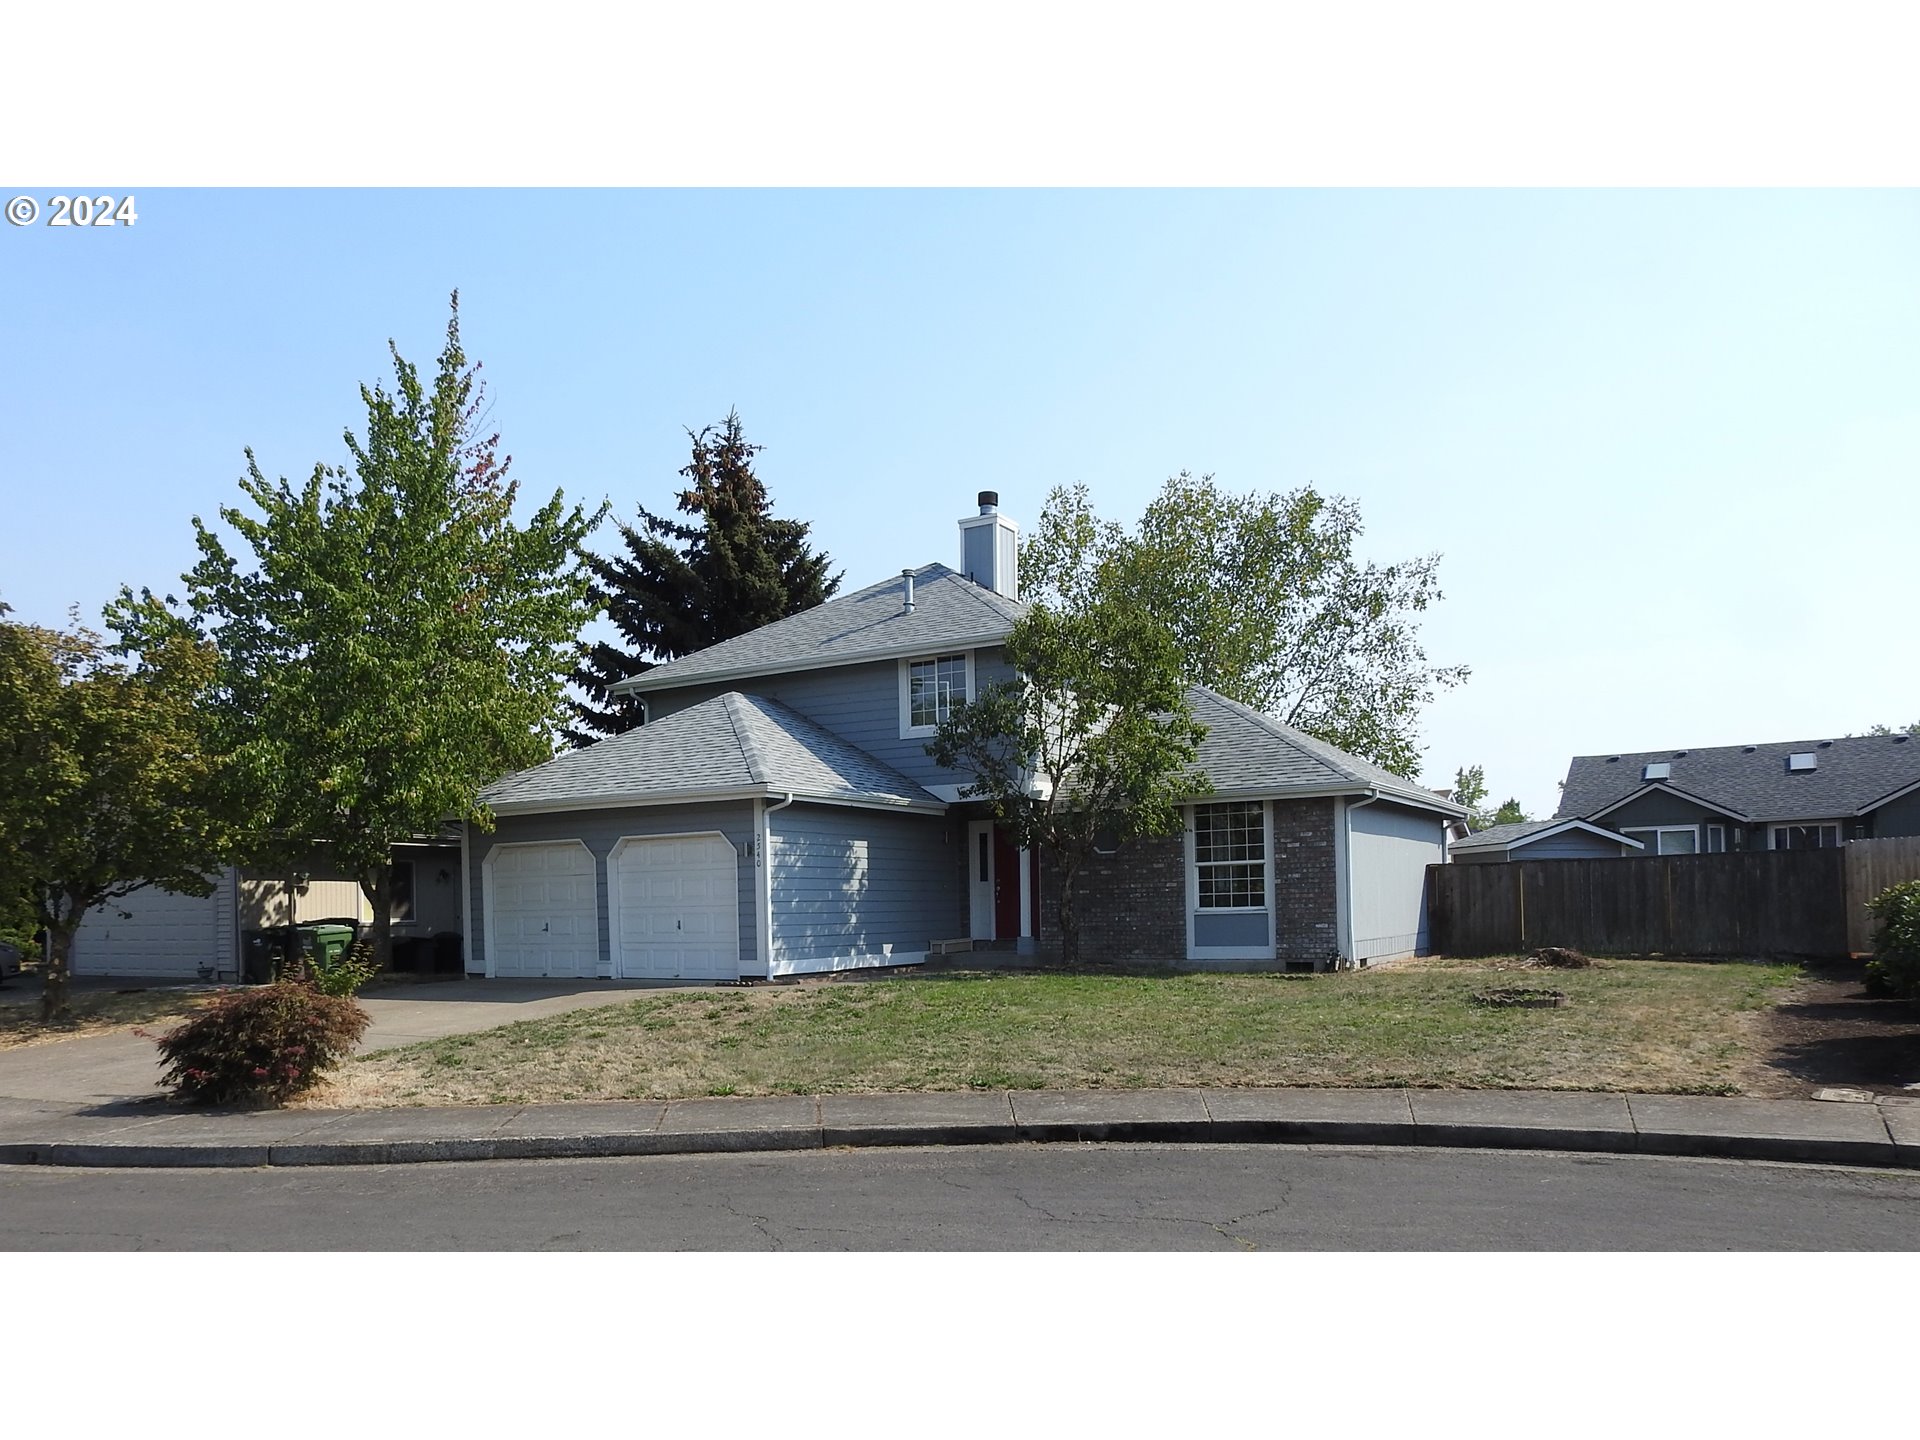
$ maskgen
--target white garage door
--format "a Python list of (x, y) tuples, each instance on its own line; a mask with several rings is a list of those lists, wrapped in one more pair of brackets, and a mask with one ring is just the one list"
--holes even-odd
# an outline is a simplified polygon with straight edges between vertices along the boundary
[(504, 977), (594, 978), (599, 972), (596, 867), (592, 854), (577, 841), (545, 844), (514, 844), (495, 848), (487, 862), (485, 880), (487, 888), (487, 959), (494, 975)]
[(193, 981), (203, 968), (219, 968), (230, 976), (235, 965), (232, 956), (218, 953), (216, 896), (194, 898), (148, 887), (89, 912), (76, 932), (71, 964), (75, 975), (171, 976)]
[(624, 978), (690, 978), (733, 979), (739, 976), (738, 861), (734, 846), (721, 834), (622, 839), (609, 861), (615, 974)]

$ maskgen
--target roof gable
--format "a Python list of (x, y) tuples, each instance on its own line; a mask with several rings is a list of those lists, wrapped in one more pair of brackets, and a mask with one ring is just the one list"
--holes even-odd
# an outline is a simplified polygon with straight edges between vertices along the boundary
[(1208, 728), (1196, 761), (1218, 794), (1282, 794), (1289, 790), (1328, 794), (1376, 790), (1385, 797), (1452, 815), (1466, 815), (1468, 809), (1383, 768), (1315, 738), (1272, 717), (1199, 685), (1188, 689), (1187, 698), (1196, 720)]
[[(1575, 757), (1571, 762), (1557, 817), (1596, 817), (1646, 789), (1664, 788), (1712, 808), (1760, 822), (1835, 817), (1863, 813), (1920, 781), (1920, 740), (1885, 735), (1819, 740)], [(1798, 772), (1788, 770), (1788, 756), (1809, 751), (1818, 757), (1816, 769)], [(1670, 765), (1665, 785), (1642, 781), (1648, 763)]]
[(705, 798), (792, 794), (800, 798), (885, 807), (909, 807), (943, 812), (946, 804), (887, 764), (776, 701), (730, 691), (684, 710), (499, 780), (482, 791), (481, 799), (501, 813), (648, 804)]
[(1512, 850), (1568, 832), (1580, 831), (1635, 849), (1644, 849), (1643, 843), (1602, 826), (1576, 818), (1505, 823), (1492, 826), (1449, 844), (1449, 853), (1464, 851)]
[(655, 667), (610, 688), (616, 694), (644, 693), (690, 685), (1001, 643), (1028, 607), (979, 585), (943, 564), (930, 564), (914, 571), (914, 609), (905, 610), (906, 579), (900, 575)]

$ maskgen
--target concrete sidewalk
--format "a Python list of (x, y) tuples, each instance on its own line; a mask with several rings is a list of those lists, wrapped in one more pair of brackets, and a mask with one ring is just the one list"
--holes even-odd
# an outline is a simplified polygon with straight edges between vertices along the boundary
[(1551, 1092), (1267, 1089), (846, 1095), (355, 1111), (198, 1112), (151, 1101), (115, 1101), (95, 1106), (0, 1098), (0, 1164), (113, 1167), (354, 1165), (469, 1160), (619, 1156), (884, 1146), (1114, 1141), (1349, 1144), (1525, 1149), (1720, 1157), (1920, 1169), (1920, 1100), (1833, 1102)]

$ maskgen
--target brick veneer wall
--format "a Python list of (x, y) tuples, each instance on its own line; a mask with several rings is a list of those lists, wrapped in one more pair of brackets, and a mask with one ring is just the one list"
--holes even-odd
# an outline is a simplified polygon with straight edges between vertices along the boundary
[[(1179, 835), (1130, 841), (1113, 856), (1092, 856), (1080, 869), (1075, 882), (1075, 909), (1079, 922), (1082, 960), (1146, 966), (1170, 966), (1184, 963), (1186, 945), (1184, 841)], [(1061, 941), (1058, 908), (1060, 885), (1058, 873), (1043, 852), (1038, 942), (1040, 949), (1057, 955)]]
[(1334, 802), (1331, 798), (1273, 802), (1272, 811), (1273, 862), (1277, 956), (1280, 961), (1326, 962), (1337, 948), (1337, 890), (1335, 873)]
[[(1075, 885), (1083, 958), (1135, 965), (1186, 965), (1186, 881), (1183, 836), (1133, 841), (1112, 857), (1094, 856), (1082, 869)], [(1324, 963), (1335, 949), (1337, 896), (1334, 862), (1334, 803), (1331, 799), (1281, 800), (1271, 805), (1277, 966), (1290, 961)], [(1058, 874), (1043, 862), (1039, 942), (1044, 950), (1058, 953)], [(1218, 962), (1222, 968), (1245, 968), (1248, 962)]]

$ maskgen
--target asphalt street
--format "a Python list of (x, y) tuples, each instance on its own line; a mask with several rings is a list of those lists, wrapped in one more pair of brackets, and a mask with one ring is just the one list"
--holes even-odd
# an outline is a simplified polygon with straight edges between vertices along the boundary
[(114, 1170), (0, 1167), (0, 1250), (1102, 1250), (1114, 1251), (1401, 1250), (1910, 1250), (1920, 1245), (1920, 1173), (1661, 1157), (1310, 1146), (1082, 1145), (840, 1150), (312, 1169)]

